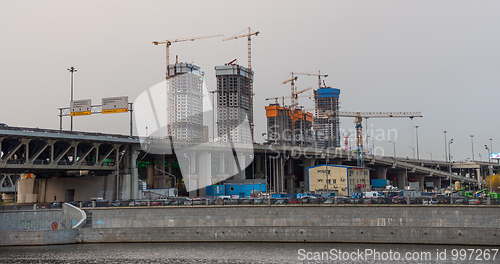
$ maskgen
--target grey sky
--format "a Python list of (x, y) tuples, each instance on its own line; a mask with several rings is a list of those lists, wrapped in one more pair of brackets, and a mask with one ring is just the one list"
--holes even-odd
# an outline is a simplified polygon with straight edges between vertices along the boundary
[[(387, 120), (369, 121), (369, 128), (398, 128), (398, 154), (410, 155), (415, 139), (414, 124), (421, 125), (420, 157), (443, 158), (443, 128), (447, 129), (456, 142), (453, 146), (456, 158), (463, 159), (471, 156), (470, 134), (475, 134), (476, 159), (479, 153), (486, 158), (484, 146), (492, 136), (496, 141), (494, 149), (500, 152), (500, 129), (498, 101), (500, 97), (500, 35), (499, 1), (420, 0), (416, 1), (199, 1), (3, 1), (0, 5), (1, 45), (0, 54), (1, 90), (0, 121), (10, 125), (49, 128), (58, 128), (57, 107), (67, 105), (69, 100), (69, 74), (65, 68), (74, 65), (79, 69), (76, 76), (76, 98), (92, 98), (94, 103), (99, 103), (102, 97), (127, 95), (134, 98), (143, 90), (161, 80), (164, 74), (164, 49), (149, 44), (154, 40), (216, 34), (229, 35), (240, 32), (249, 25), (263, 33), (253, 41), (256, 98), (254, 111), (258, 136), (265, 130), (264, 97), (289, 95), (289, 87), (280, 84), (291, 71), (316, 71), (320, 69), (330, 75), (326, 82), (342, 90), (341, 109), (347, 111), (423, 111), (425, 118), (421, 120)], [(212, 39), (173, 45), (172, 56), (179, 55), (181, 60), (196, 63), (204, 69), (211, 89), (215, 83), (213, 67), (237, 57), (242, 65), (246, 65), (246, 41), (242, 39), (226, 42)], [(76, 118), (75, 126), (78, 130), (127, 133), (127, 114)], [(303, 77), (297, 84), (303, 88), (314, 86), (316, 79)], [(387, 150), (385, 154), (392, 155), (392, 145), (385, 142), (376, 142)], [(345, 130), (353, 128), (352, 119), (342, 119)]]

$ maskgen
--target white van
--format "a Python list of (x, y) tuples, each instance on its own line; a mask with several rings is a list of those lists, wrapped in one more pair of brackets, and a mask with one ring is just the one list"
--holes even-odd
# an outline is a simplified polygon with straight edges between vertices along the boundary
[(364, 192), (363, 195), (364, 198), (375, 198), (384, 197), (383, 193), (382, 193), (375, 191), (370, 191), (368, 192)]

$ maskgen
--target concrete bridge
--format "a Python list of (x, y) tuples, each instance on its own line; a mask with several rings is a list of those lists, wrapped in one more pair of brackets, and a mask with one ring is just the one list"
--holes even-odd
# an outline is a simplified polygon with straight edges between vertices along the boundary
[[(237, 154), (218, 143), (206, 143), (197, 145), (195, 151), (189, 150), (189, 146), (177, 148), (174, 152), (162, 154), (152, 154), (142, 150), (140, 138), (120, 135), (15, 127), (0, 127), (0, 192), (11, 193), (16, 191), (15, 184), (23, 183), (22, 193), (17, 196), (27, 202), (44, 202), (78, 200), (88, 200), (92, 198), (100, 198), (111, 200), (139, 198), (139, 181), (145, 181), (148, 188), (165, 188), (176, 187), (192, 196), (203, 195), (203, 190), (197, 187), (216, 183), (222, 180), (235, 183), (267, 183), (271, 190), (277, 192), (298, 192), (304, 190), (304, 180), (306, 167), (328, 163), (333, 164), (356, 165), (356, 153), (336, 149), (330, 150), (258, 144), (251, 146), (238, 146), (241, 153)], [(488, 170), (500, 171), (500, 165), (481, 162), (473, 163), (475, 169), (463, 169), (458, 163), (450, 164), (442, 161), (422, 160), (367, 155), (365, 158), (366, 166), (370, 168), (372, 178), (389, 179), (393, 185), (403, 188), (410, 182), (419, 182), (420, 188), (424, 188), (425, 184), (430, 182), (436, 188), (448, 186), (451, 177), (452, 181), (458, 181), (474, 186), (480, 185)], [(18, 179), (18, 175), (32, 173), (36, 177), (28, 179)], [(231, 165), (235, 158), (240, 162)]]

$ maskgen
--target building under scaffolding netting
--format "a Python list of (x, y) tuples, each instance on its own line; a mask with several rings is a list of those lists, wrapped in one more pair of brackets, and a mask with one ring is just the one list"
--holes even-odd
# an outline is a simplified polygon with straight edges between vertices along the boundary
[(339, 118), (338, 114), (339, 108), (339, 103), (340, 89), (328, 87), (322, 87), (314, 91), (315, 110), (313, 127), (315, 136), (316, 147), (321, 148), (331, 148), (340, 147), (340, 137)]

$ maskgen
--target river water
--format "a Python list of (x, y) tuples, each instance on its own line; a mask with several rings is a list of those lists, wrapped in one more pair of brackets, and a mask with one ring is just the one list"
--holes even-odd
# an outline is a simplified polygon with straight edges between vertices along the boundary
[(499, 248), (487, 247), (442, 246), (412, 245), (364, 244), (312, 243), (115, 243), (113, 244), (83, 244), (48, 246), (34, 246), (0, 247), (0, 263), (17, 263), (21, 264), (30, 263), (70, 263), (74, 264), (87, 263), (111, 263), (122, 264), (157, 263), (500, 263), (500, 253), (492, 259)]

